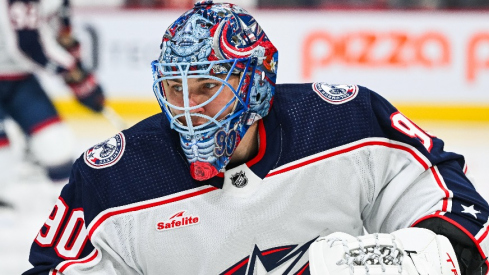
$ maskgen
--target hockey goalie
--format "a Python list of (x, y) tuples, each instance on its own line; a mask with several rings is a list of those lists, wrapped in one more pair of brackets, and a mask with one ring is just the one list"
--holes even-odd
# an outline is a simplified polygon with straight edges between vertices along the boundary
[(153, 91), (163, 111), (87, 149), (73, 165), (70, 181), (63, 189), (53, 211), (35, 238), (29, 258), (34, 267), (24, 274), (295, 274), (444, 274), (486, 274), (489, 245), (487, 238), (489, 206), (470, 181), (463, 155), (444, 151), (442, 140), (425, 132), (382, 97), (368, 88), (356, 85), (334, 85), (323, 82), (299, 84), (276, 84), (278, 52), (254, 17), (237, 5), (200, 1), (167, 28), (162, 37), (159, 57), (152, 63)]

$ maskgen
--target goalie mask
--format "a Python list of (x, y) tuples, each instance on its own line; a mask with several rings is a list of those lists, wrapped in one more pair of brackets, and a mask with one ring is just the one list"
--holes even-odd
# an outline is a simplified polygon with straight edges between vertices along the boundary
[(152, 63), (154, 81), (153, 90), (163, 111), (170, 122), (171, 128), (179, 132), (181, 145), (190, 165), (192, 177), (197, 180), (208, 180), (223, 171), (241, 140), (251, 125), (268, 114), (273, 98), (275, 87), (278, 52), (256, 21), (247, 11), (233, 4), (200, 1), (190, 10), (185, 13), (170, 26), (163, 37), (160, 57)]

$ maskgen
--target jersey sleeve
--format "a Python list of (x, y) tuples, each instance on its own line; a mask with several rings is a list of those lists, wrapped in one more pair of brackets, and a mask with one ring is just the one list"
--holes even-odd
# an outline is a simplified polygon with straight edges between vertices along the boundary
[(88, 181), (80, 166), (85, 166), (84, 161), (78, 158), (73, 167), (69, 182), (63, 189), (51, 213), (35, 238), (30, 250), (29, 261), (34, 266), (23, 275), (38, 274), (113, 274), (131, 274), (135, 271), (126, 266), (121, 257), (111, 249), (112, 245), (99, 240), (95, 243), (91, 241), (90, 230), (90, 222), (104, 210), (100, 194), (94, 191), (93, 184), (102, 184)]
[(384, 140), (387, 148), (383, 156), (372, 156), (371, 160), (374, 180), (371, 186), (373, 195), (371, 203), (365, 213), (365, 226), (368, 232), (391, 232), (403, 227), (418, 226), (427, 227), (439, 234), (448, 235), (449, 239), (454, 240), (462, 236), (466, 239), (465, 243), (472, 246), (474, 251), (478, 253), (486, 271), (487, 267), (486, 255), (489, 255), (488, 225), (489, 207), (487, 202), (477, 191), (473, 184), (466, 175), (467, 169), (464, 157), (459, 154), (444, 151), (444, 143), (441, 139), (426, 132), (404, 115), (378, 94), (371, 92), (371, 125), (376, 136)]
[(63, 189), (50, 214), (34, 240), (30, 250), (29, 261), (34, 267), (23, 274), (51, 274), (61, 262), (85, 258), (95, 250), (88, 237), (85, 221), (85, 210), (92, 211), (96, 208), (92, 199), (90, 203), (86, 203), (86, 196), (90, 196), (83, 186), (83, 178), (76, 168), (75, 162), (69, 182)]

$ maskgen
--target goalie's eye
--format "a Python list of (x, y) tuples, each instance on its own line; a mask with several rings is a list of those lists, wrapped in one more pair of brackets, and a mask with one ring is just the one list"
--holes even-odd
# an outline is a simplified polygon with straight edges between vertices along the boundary
[(204, 88), (208, 89), (212, 89), (218, 86), (220, 84), (216, 83), (205, 83), (204, 86)]
[(170, 90), (177, 93), (181, 93), (183, 90), (183, 86), (181, 84), (175, 83), (177, 84), (173, 84), (169, 85)]

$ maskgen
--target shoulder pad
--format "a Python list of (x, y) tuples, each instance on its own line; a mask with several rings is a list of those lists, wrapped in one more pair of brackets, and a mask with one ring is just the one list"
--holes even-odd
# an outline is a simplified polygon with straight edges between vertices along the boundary
[(90, 148), (84, 153), (83, 157), (85, 162), (88, 166), (96, 169), (100, 169), (112, 166), (116, 164), (121, 158), (124, 152), (126, 145), (126, 140), (124, 134), (121, 132), (114, 136)]
[(345, 103), (352, 100), (357, 96), (359, 88), (355, 85), (337, 84), (328, 84), (324, 82), (316, 82), (312, 84), (312, 89), (325, 101), (329, 103), (337, 105)]

